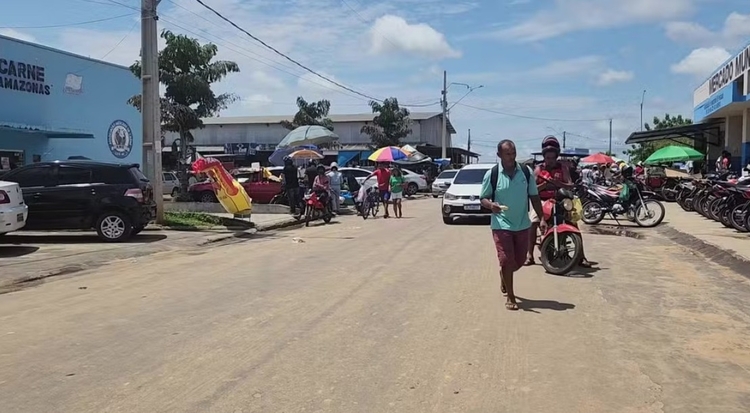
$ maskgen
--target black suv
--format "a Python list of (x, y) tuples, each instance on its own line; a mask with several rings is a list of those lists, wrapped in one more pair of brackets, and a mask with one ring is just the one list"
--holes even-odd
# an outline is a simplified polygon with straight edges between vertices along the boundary
[(140, 232), (155, 217), (156, 205), (151, 184), (136, 164), (118, 164), (102, 163), (91, 161), (68, 160), (32, 164), (10, 171), (2, 176), (2, 180), (18, 183), (22, 189), (24, 199), (29, 208), (29, 215), (24, 229), (48, 230), (95, 229), (102, 240), (110, 242), (122, 241)]

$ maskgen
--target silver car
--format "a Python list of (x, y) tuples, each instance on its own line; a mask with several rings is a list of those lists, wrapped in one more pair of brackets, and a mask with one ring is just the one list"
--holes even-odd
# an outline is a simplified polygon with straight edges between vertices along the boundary
[(436, 198), (443, 195), (450, 186), (452, 182), (458, 171), (459, 170), (445, 170), (441, 172), (432, 184), (431, 192), (433, 197)]

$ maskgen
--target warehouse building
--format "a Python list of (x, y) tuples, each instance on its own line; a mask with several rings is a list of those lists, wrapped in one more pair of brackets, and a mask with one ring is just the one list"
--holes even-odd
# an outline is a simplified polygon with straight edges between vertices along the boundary
[(67, 159), (71, 157), (82, 157), (100, 161), (142, 163), (141, 118), (139, 112), (126, 102), (129, 98), (140, 92), (140, 81), (127, 68), (0, 35), (0, 169), (9, 169), (34, 162)]

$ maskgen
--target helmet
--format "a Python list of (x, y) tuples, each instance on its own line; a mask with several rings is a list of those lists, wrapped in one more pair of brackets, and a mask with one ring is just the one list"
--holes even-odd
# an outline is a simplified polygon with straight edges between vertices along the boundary
[(554, 151), (559, 154), (560, 152), (560, 146), (559, 142), (556, 137), (550, 135), (544, 138), (542, 142), (542, 155), (549, 151)]
[(289, 156), (287, 155), (283, 157), (283, 162), (285, 163), (289, 163), (293, 161), (293, 159)]
[(633, 174), (633, 167), (629, 165), (625, 165), (620, 171), (623, 177), (626, 178), (631, 178)]

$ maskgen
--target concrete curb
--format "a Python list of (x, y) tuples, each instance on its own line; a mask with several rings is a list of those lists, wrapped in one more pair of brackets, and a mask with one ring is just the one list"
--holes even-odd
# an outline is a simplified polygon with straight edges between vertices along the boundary
[(267, 225), (258, 225), (250, 229), (238, 230), (237, 232), (208, 237), (196, 244), (199, 246), (209, 245), (215, 243), (235, 238), (241, 238), (260, 232), (264, 232), (279, 229), (287, 228), (304, 225), (304, 221), (293, 219), (288, 220)]
[(750, 261), (744, 257), (731, 250), (724, 249), (687, 233), (674, 228), (668, 225), (661, 225), (657, 228), (657, 232), (665, 236), (674, 242), (686, 248), (692, 253), (697, 253), (714, 263), (737, 273), (747, 278), (750, 278)]

